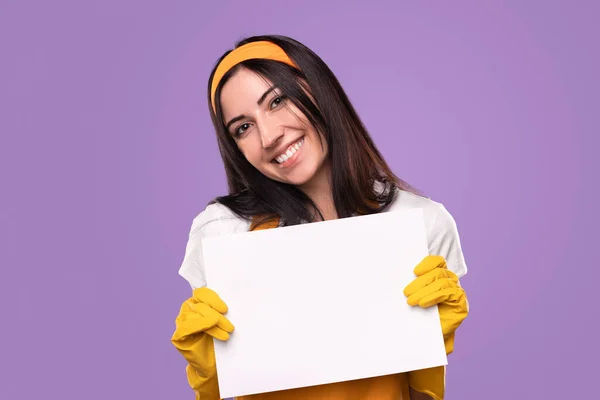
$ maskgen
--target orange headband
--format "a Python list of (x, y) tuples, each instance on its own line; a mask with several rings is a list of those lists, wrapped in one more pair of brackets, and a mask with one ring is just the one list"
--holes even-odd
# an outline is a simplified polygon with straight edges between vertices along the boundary
[(280, 47), (273, 43), (268, 41), (258, 41), (249, 43), (235, 49), (231, 52), (221, 61), (214, 74), (211, 87), (211, 103), (214, 111), (216, 114), (216, 106), (214, 101), (216, 90), (223, 76), (234, 66), (244, 61), (251, 59), (268, 59), (283, 62), (293, 67), (298, 68), (297, 66)]

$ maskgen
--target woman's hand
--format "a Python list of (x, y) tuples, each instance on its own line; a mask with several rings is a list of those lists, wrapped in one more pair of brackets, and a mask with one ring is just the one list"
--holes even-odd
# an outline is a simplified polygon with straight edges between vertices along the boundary
[(453, 351), (454, 343), (454, 333), (467, 316), (469, 311), (468, 303), (465, 291), (460, 285), (458, 277), (448, 269), (444, 257), (431, 255), (424, 258), (416, 267), (414, 273), (418, 277), (403, 289), (409, 305), (426, 308), (437, 304), (447, 353), (448, 355)]
[[(454, 333), (468, 314), (469, 308), (465, 291), (460, 285), (458, 277), (448, 269), (444, 257), (431, 255), (424, 258), (416, 267), (414, 273), (418, 277), (403, 289), (409, 305), (427, 308), (437, 304), (444, 338), (446, 353), (450, 354), (454, 349)], [(408, 372), (408, 381), (411, 391), (411, 398), (429, 398), (437, 400), (443, 400), (445, 392), (445, 366), (441, 366)]]
[(188, 381), (199, 398), (210, 400), (220, 399), (218, 385), (213, 338), (224, 341), (229, 339), (229, 335), (233, 332), (235, 326), (223, 315), (228, 311), (228, 307), (220, 297), (212, 290), (205, 287), (194, 290), (193, 296), (184, 302), (176, 319), (176, 329), (171, 339), (173, 344), (189, 364), (187, 370)]

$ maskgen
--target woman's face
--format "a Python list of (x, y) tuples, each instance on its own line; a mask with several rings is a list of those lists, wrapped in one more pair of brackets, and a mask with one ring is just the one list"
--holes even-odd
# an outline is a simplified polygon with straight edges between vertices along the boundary
[(298, 186), (309, 185), (322, 169), (326, 157), (327, 147), (323, 150), (317, 132), (310, 124), (306, 118), (281, 91), (264, 78), (253, 72), (241, 67), (224, 85), (221, 92), (221, 102), (225, 126), (236, 142), (240, 150), (251, 164), (264, 175), (274, 180)]

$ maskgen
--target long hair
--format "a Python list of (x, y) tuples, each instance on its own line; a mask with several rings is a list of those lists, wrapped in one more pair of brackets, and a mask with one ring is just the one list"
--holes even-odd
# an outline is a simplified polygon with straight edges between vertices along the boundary
[(333, 198), (338, 217), (343, 218), (357, 214), (370, 214), (384, 211), (393, 200), (398, 189), (415, 192), (413, 188), (393, 173), (373, 142), (368, 132), (334, 74), (318, 55), (298, 41), (284, 36), (274, 35), (252, 36), (235, 44), (236, 48), (250, 42), (259, 41), (270, 41), (281, 47), (299, 68), (299, 70), (284, 63), (263, 59), (254, 59), (245, 61), (232, 68), (222, 79), (215, 93), (215, 112), (212, 108), (210, 90), (214, 73), (220, 62), (231, 50), (226, 52), (218, 61), (210, 76), (208, 84), (208, 96), (209, 110), (217, 135), (217, 140), (224, 165), (230, 193), (212, 200), (226, 206), (242, 218), (250, 219), (262, 216), (267, 218), (279, 217), (284, 225), (292, 225), (319, 220), (322, 216), (313, 201), (295, 186), (275, 181), (265, 176), (247, 161), (224, 126), (220, 100), (221, 88), (241, 66), (269, 80), (281, 90), (306, 117), (328, 146), (328, 161), (330, 165)]

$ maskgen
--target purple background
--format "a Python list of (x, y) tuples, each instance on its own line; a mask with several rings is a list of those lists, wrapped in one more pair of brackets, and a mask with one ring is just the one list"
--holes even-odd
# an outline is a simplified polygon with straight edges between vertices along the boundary
[(192, 219), (212, 197), (224, 193), (226, 186), (205, 101), (206, 79), (215, 60), (238, 39), (250, 34), (279, 33), (293, 36), (317, 51), (336, 73), (396, 173), (448, 208), (458, 223), (470, 272), (463, 280), (471, 302), (471, 315), (460, 330), (447, 376), (448, 399), (575, 398), (594, 391), (598, 358), (597, 331), (592, 328), (597, 309), (598, 170), (596, 159), (599, 105), (598, 6), (586, 1), (466, 2), (364, 2), (362, 6), (320, 1), (295, 2), (225, 1), (208, 5), (201, 1), (3, 2), (0, 13), (0, 64), (1, 284), (0, 399), (192, 399), (185, 377), (183, 359), (169, 342), (179, 305), (191, 293), (188, 284), (177, 275)]

